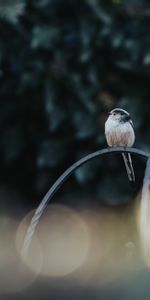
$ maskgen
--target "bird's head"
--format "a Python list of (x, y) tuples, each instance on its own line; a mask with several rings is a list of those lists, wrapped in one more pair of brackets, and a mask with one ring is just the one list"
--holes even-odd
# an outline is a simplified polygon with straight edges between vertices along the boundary
[(126, 111), (120, 108), (116, 108), (114, 109), (109, 112), (109, 116), (108, 118), (114, 121), (117, 121), (122, 123), (127, 122), (131, 120), (130, 114)]

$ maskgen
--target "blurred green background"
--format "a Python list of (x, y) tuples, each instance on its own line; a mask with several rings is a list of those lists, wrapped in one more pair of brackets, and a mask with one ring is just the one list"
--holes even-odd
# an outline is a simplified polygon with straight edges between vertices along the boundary
[[(133, 121), (136, 134), (136, 146), (149, 152), (150, 108), (149, 98), (150, 94), (150, 41), (149, 37), (150, 13), (148, 2), (136, 0), (129, 1), (125, 0), (111, 1), (101, 0), (60, 0), (4, 1), (0, 0), (0, 100), (1, 104), (0, 125), (1, 130), (0, 139), (0, 182), (4, 187), (21, 193), (25, 198), (25, 202), (35, 206), (60, 174), (71, 164), (90, 152), (106, 147), (104, 132), (104, 125), (108, 111), (115, 107), (121, 107), (130, 111)], [(128, 185), (123, 163), (114, 154), (111, 158), (94, 160), (78, 170), (61, 191), (61, 195), (75, 195), (92, 196), (100, 201), (113, 204), (128, 201), (128, 197), (133, 195)], [(143, 175), (144, 165), (138, 158), (138, 162), (134, 161), (137, 176), (138, 188)], [(113, 179), (115, 173), (115, 183)]]

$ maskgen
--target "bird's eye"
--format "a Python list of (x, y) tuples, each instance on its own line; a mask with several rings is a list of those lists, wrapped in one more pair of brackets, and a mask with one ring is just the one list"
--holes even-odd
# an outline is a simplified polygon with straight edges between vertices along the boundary
[(116, 114), (114, 111), (113, 115), (115, 116)]

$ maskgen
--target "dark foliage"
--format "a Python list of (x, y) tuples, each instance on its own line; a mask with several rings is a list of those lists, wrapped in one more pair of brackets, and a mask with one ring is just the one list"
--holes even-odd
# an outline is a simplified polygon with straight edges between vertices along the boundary
[[(150, 20), (150, 10), (148, 2), (135, 0), (130, 1), (66, 0), (28, 0), (22, 8), (22, 12), (12, 21), (7, 11), (4, 16), (0, 13), (0, 100), (1, 104), (0, 125), (1, 130), (0, 149), (0, 177), (1, 183), (20, 191), (34, 201), (42, 196), (59, 175), (72, 163), (86, 154), (106, 146), (104, 135), (104, 124), (108, 111), (115, 107), (121, 107), (130, 111), (135, 126), (137, 145), (144, 150), (149, 151), (150, 109), (150, 40), (149, 36)], [(80, 195), (96, 197), (100, 201), (115, 203), (128, 201), (128, 196), (132, 194), (127, 181), (124, 166), (120, 157), (114, 155), (108, 158), (93, 161), (79, 169), (64, 188), (61, 194), (68, 195)], [(143, 175), (144, 163), (136, 159), (134, 163), (136, 168), (138, 188)]]

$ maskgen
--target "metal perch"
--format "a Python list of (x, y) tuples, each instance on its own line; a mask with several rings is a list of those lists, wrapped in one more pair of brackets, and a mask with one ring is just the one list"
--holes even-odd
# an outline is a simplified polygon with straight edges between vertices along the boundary
[(113, 153), (123, 153), (127, 152), (128, 153), (132, 153), (136, 155), (142, 156), (148, 159), (150, 155), (145, 153), (144, 151), (134, 148), (122, 147), (118, 147), (114, 148), (106, 148), (92, 153), (82, 158), (78, 161), (69, 167), (56, 181), (48, 191), (42, 200), (35, 212), (32, 218), (29, 226), (25, 235), (24, 239), (21, 253), (23, 258), (25, 258), (28, 253), (28, 251), (32, 238), (33, 235), (38, 224), (40, 218), (48, 203), (56, 192), (62, 185), (73, 172), (78, 168), (87, 162), (93, 159), (102, 155)]

